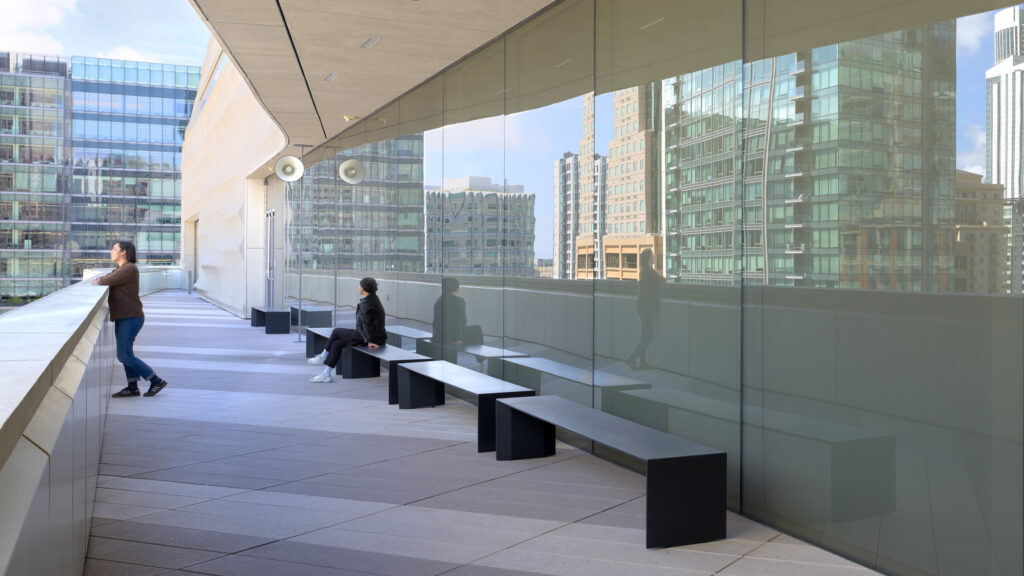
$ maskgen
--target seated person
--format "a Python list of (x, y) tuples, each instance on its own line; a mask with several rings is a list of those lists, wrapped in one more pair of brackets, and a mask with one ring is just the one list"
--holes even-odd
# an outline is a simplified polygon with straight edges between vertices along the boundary
[(311, 378), (309, 382), (331, 382), (333, 372), (346, 346), (358, 346), (365, 345), (373, 350), (386, 344), (385, 311), (376, 293), (378, 289), (375, 279), (367, 277), (360, 280), (358, 289), (361, 299), (356, 309), (356, 329), (334, 328), (322, 354), (309, 358), (308, 363), (315, 364), (322, 362), (325, 366), (322, 372)]
[(459, 284), (458, 278), (448, 277), (442, 280), (442, 294), (434, 304), (433, 315), (433, 333), (432, 342), (438, 345), (460, 347), (469, 344), (483, 344), (481, 326), (467, 326), (466, 307), (465, 300), (457, 295)]

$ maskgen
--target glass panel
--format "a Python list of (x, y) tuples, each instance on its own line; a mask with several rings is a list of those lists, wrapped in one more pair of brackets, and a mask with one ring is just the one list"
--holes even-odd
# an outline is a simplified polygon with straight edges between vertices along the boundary
[(1011, 91), (1019, 96), (1019, 56), (995, 63), (1000, 28), (1019, 34), (1020, 9), (957, 17), (972, 3), (937, 3), (929, 13), (886, 11), (866, 22), (850, 5), (837, 2), (818, 18), (801, 14), (800, 33), (782, 23), (797, 15), (787, 5), (766, 18), (748, 13), (751, 37), (772, 39), (763, 46), (753, 43), (744, 71), (743, 209), (744, 219), (744, 512), (804, 539), (827, 546), (881, 571), (897, 574), (1021, 574), (1022, 368), (1024, 301), (1005, 281), (1014, 270), (1013, 203), (1020, 170), (1007, 179), (1002, 169), (1018, 162), (1019, 153), (1003, 156), (1007, 145), (1020, 146), (1005, 124), (1021, 114), (1019, 103), (1007, 107), (1005, 82), (1017, 82)]
[(600, 160), (596, 161), (593, 107), (594, 71), (594, 4), (590, 1), (564, 2), (507, 35), (506, 44), (504, 148), (506, 180), (505, 211), (499, 224), (505, 263), (505, 345), (511, 349), (524, 351), (547, 367), (545, 372), (535, 369), (536, 363), (523, 365), (513, 358), (506, 362), (503, 378), (543, 394), (555, 394), (588, 406), (606, 408), (594, 384), (594, 276), (580, 273), (573, 264), (584, 246), (592, 246), (595, 230), (590, 223), (597, 207), (592, 198), (600, 195)]

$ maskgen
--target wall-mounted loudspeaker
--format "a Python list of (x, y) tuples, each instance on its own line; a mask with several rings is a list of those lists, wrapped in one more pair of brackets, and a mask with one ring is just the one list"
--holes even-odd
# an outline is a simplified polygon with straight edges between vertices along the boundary
[(284, 156), (277, 161), (275, 165), (275, 173), (280, 180), (287, 182), (292, 182), (297, 180), (302, 177), (304, 171), (304, 167), (301, 160), (293, 156)]
[(365, 169), (363, 163), (358, 160), (353, 158), (342, 162), (339, 167), (339, 175), (342, 180), (351, 185), (359, 184), (365, 176)]

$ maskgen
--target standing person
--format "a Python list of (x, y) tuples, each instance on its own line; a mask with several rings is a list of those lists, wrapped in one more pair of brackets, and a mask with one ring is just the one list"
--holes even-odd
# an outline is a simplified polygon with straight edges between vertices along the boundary
[(625, 360), (628, 366), (633, 369), (650, 368), (646, 358), (648, 348), (654, 339), (656, 321), (659, 304), (661, 287), (666, 281), (653, 266), (654, 254), (651, 249), (645, 248), (640, 255), (639, 285), (636, 309), (640, 318), (641, 328), (641, 338), (634, 350)]
[(341, 357), (344, 347), (366, 345), (371, 349), (378, 348), (386, 343), (385, 310), (376, 294), (378, 289), (376, 280), (369, 276), (360, 280), (358, 289), (361, 299), (356, 309), (356, 326), (354, 330), (346, 328), (334, 328), (323, 352), (309, 359), (310, 365), (322, 362), (325, 366), (322, 372), (310, 379), (310, 382), (332, 382), (331, 374)]
[(130, 241), (118, 241), (110, 250), (110, 260), (117, 264), (117, 268), (109, 273), (92, 279), (92, 285), (102, 285), (109, 286), (108, 301), (111, 321), (115, 323), (115, 336), (117, 347), (117, 359), (123, 364), (127, 380), (127, 387), (113, 394), (114, 398), (140, 396), (138, 385), (140, 377), (150, 381), (150, 386), (145, 396), (156, 396), (168, 383), (159, 377), (147, 364), (134, 355), (133, 347), (135, 339), (142, 328), (144, 323), (143, 307), (139, 295), (139, 272), (136, 266), (136, 248)]

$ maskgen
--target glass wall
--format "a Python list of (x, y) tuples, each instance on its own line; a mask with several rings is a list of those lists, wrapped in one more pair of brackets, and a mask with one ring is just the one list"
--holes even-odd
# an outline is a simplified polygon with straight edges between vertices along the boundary
[[(826, 1), (812, 12), (798, 2), (563, 0), (307, 154), (307, 178), (291, 188), (289, 295), (303, 300), (336, 305), (343, 324), (360, 276), (377, 276), (390, 325), (418, 328), (433, 335), (424, 352), (728, 452), (728, 502), (731, 509), (891, 574), (1020, 574), (1024, 501), (1024, 297), (1021, 290), (1019, 170), (1014, 177), (1013, 129), (1024, 110), (1011, 89), (1021, 56), (994, 50), (997, 29), (1021, 19), (1002, 2), (943, 1), (915, 11), (879, 3), (868, 18), (846, 3)], [(338, 165), (351, 158), (364, 163), (367, 179), (353, 186), (339, 180)], [(634, 465), (595, 446), (565, 437), (582, 448)], [(505, 358), (479, 353), (483, 343)]]

